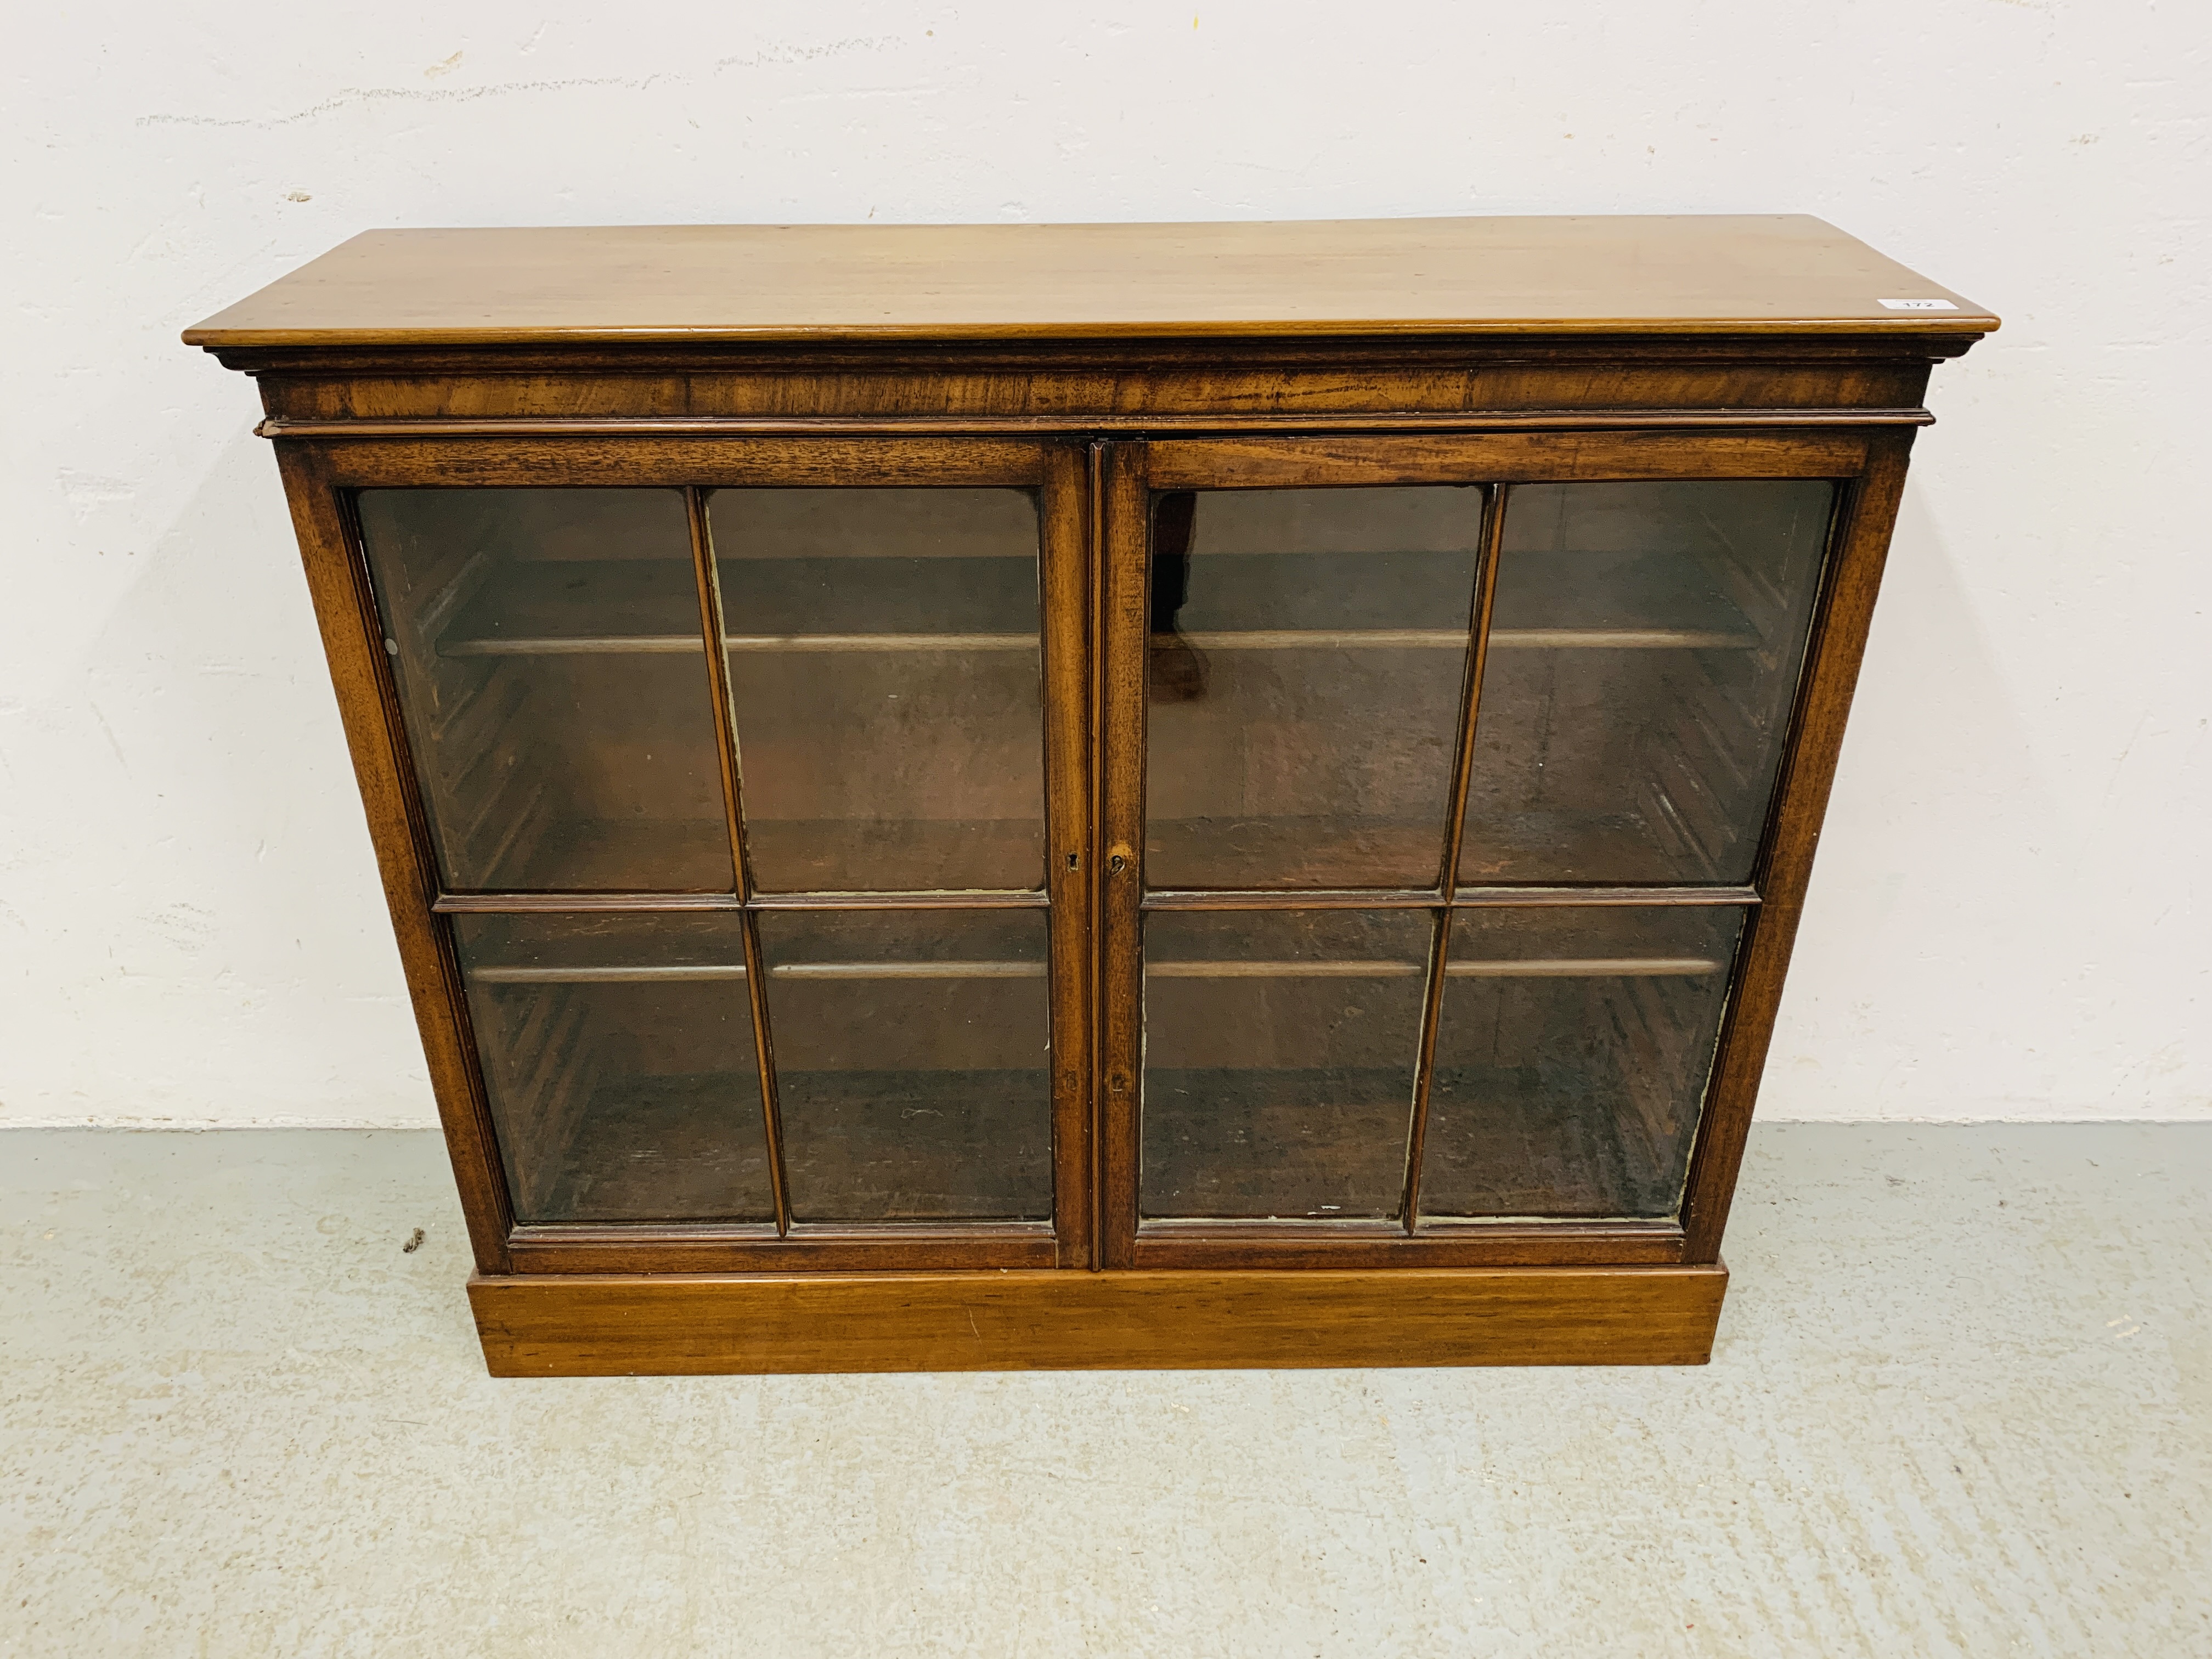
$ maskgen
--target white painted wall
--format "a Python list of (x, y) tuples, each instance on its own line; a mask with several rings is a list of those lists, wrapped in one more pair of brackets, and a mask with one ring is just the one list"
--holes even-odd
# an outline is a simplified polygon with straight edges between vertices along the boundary
[(363, 228), (390, 225), (1287, 217), (1504, 212), (1812, 211), (2002, 312), (2006, 330), (1936, 377), (1940, 425), (1923, 437), (1767, 1087), (1775, 1117), (2212, 1116), (2203, 858), (2212, 837), (2212, 556), (2205, 501), (2212, 27), (2197, 0), (1735, 0), (1732, 4), (1147, 3), (1092, 10), (1030, 3), (580, 5), (177, 0), (129, 9), (46, 7), (14, 27), (8, 83), (4, 581), (0, 583), (0, 1121), (427, 1123), (432, 1109), (276, 477), (248, 383), (176, 342), (179, 329)]

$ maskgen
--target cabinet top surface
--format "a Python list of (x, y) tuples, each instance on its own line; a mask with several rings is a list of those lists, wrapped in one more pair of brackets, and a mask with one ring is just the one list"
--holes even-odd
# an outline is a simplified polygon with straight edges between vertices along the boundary
[(365, 233), (185, 331), (185, 343), (204, 347), (558, 344), (562, 343), (1072, 338), (1123, 337), (1542, 332), (1559, 334), (1972, 334), (1996, 328), (1996, 316), (1816, 219), (1803, 216), (1509, 217), (1148, 224), (927, 226), (820, 225), (384, 230)]

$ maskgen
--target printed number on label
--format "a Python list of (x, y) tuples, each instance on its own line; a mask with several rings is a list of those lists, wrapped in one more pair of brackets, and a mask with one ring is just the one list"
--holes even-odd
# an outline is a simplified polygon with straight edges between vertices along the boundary
[(1888, 309), (1900, 311), (1952, 311), (1959, 308), (1954, 301), (1940, 298), (1885, 298), (1879, 301), (1880, 305)]

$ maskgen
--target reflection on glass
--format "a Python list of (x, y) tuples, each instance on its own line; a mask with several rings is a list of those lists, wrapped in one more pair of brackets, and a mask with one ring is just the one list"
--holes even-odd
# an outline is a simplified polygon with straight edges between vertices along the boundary
[(1777, 772), (1815, 599), (1833, 491), (1827, 482), (1780, 481), (1528, 485), (1509, 495), (1460, 875), (1469, 883), (1522, 880), (1638, 883), (1742, 883), (1749, 878)]
[(719, 489), (709, 501), (743, 769), (749, 855), (758, 886), (772, 891), (1036, 889), (1043, 878), (1042, 678), (1038, 623), (1038, 515), (1030, 493), (1006, 489)]
[(526, 1223), (723, 1220), (772, 1221), (773, 1206), (738, 921), (723, 916), (538, 916), (460, 915), (453, 921), (483, 1077), (518, 1220)]
[(1729, 975), (1744, 913), (1730, 907), (1664, 908), (1480, 908), (1455, 913), (1431, 1093), (1419, 1206), (1424, 1217), (1669, 1218), (1676, 1214), (1726, 1000)]
[(358, 515), (445, 884), (457, 890), (729, 890), (733, 883), (684, 505), (675, 490), (426, 489), (364, 491)]
[(771, 912), (760, 917), (791, 1209), (798, 1221), (1045, 1219), (1052, 1213), (1051, 1125), (1045, 913), (1040, 910), (982, 912)]
[(1160, 912), (1146, 917), (1140, 1211), (1148, 1217), (1376, 1218), (1394, 1213), (1401, 1197), (1412, 1088), (1432, 921), (1426, 911), (1258, 913)]
[(1146, 881), (1155, 888), (1418, 887), (1436, 882), (1464, 673), (1483, 495), (1477, 488), (1417, 488), (1171, 493), (1157, 498), (1151, 544)]

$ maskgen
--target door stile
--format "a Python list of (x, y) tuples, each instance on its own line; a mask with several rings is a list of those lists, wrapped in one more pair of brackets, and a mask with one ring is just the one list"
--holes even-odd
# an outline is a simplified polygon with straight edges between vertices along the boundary
[(1913, 431), (1908, 428), (1868, 434), (1869, 459), (1863, 473), (1843, 481), (1849, 495), (1835, 521), (1820, 603), (1762, 858), (1753, 880), (1760, 900), (1747, 914), (1735, 983), (1683, 1196), (1684, 1261), (1715, 1263), (1741, 1161), (1786, 974), (1901, 495)]
[(320, 447), (281, 441), (274, 446), (366, 815), (478, 1272), (501, 1275), (512, 1270), (507, 1242), (513, 1222), (503, 1163), (476, 1066), (476, 1051), (449, 927), (430, 909), (439, 886), (377, 608), (356, 526)]
[(1510, 485), (1494, 483), (1486, 489), (1474, 588), (1470, 608), (1470, 629), (1459, 734), (1450, 787), (1433, 935), (1427, 968), (1410, 1116), (1400, 1220), (1407, 1235), (1415, 1232), (1434, 1064), (1449, 951), (1452, 914), (1450, 906), (1456, 891), (1486, 653)]
[(1100, 1036), (1102, 1084), (1097, 1155), (1100, 1173), (1099, 1263), (1106, 1268), (1133, 1266), (1139, 1182), (1138, 1097), (1142, 1066), (1143, 972), (1140, 906), (1144, 884), (1146, 695), (1150, 507), (1145, 444), (1105, 447), (1101, 625), (1103, 832)]
[(1092, 1021), (1094, 936), (1091, 896), (1094, 876), (1091, 630), (1095, 514), (1090, 451), (1084, 447), (1057, 443), (1045, 453), (1040, 518), (1048, 868), (1054, 1236), (1058, 1267), (1089, 1269), (1095, 1260), (1096, 1202), (1093, 1109)]
[(1088, 747), (1086, 846), (1082, 856), (1091, 868), (1085, 884), (1088, 990), (1087, 1024), (1091, 1065), (1086, 1079), (1089, 1168), (1086, 1176), (1091, 1225), (1089, 1268), (1095, 1272), (1103, 1267), (1103, 1239), (1107, 1213), (1103, 1150), (1105, 1145), (1102, 1053), (1106, 1036), (1103, 995), (1107, 933), (1104, 920), (1106, 835), (1104, 732), (1105, 708), (1104, 600), (1108, 550), (1106, 506), (1109, 465), (1114, 445), (1094, 438), (1085, 448), (1088, 549), (1086, 633), (1086, 733)]

